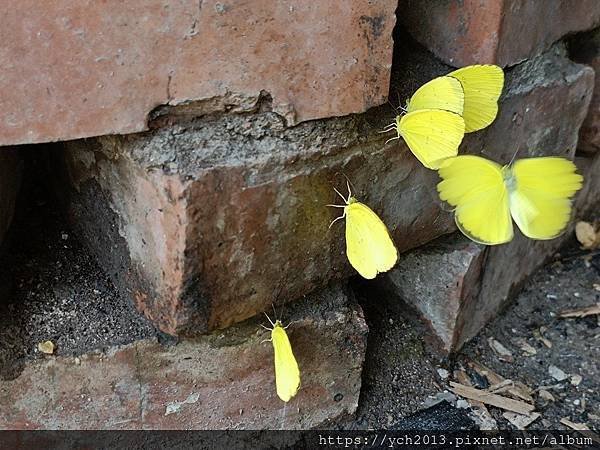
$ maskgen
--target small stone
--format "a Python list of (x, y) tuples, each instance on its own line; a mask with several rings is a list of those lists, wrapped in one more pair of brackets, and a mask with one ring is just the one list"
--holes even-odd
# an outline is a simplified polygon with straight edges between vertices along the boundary
[(437, 368), (437, 372), (441, 379), (444, 380), (448, 379), (449, 375), (449, 371), (443, 368)]
[(61, 235), (61, 239), (63, 240), (67, 240), (69, 237), (70, 236), (66, 233), (62, 233)]
[(552, 365), (548, 367), (548, 373), (556, 380), (560, 382), (565, 381), (568, 377), (568, 375), (563, 371), (557, 367), (553, 365)]
[(552, 294), (546, 294), (546, 298), (550, 299), (551, 300), (556, 300), (558, 297), (556, 295)]
[(576, 292), (572, 295), (577, 298), (581, 297), (580, 296), (580, 293), (578, 292)]
[(456, 408), (462, 409), (466, 409), (470, 407), (470, 406), (469, 402), (463, 399), (459, 399), (456, 403)]
[(493, 351), (498, 355), (499, 359), (508, 362), (513, 362), (513, 356), (511, 352), (502, 344), (498, 341), (492, 337), (488, 338), (488, 342)]
[(446, 391), (437, 393), (435, 396), (429, 396), (423, 403), (423, 408), (428, 408), (437, 404), (443, 401), (447, 401), (453, 405), (456, 403), (457, 397), (453, 394), (449, 392)]
[(74, 360), (74, 362), (76, 365), (80, 365), (81, 363), (81, 361), (79, 357), (75, 357)]
[(573, 386), (578, 386), (581, 382), (582, 380), (582, 376), (575, 374), (573, 375), (571, 375), (571, 379), (570, 381)]
[(554, 396), (553, 396), (549, 391), (541, 389), (538, 394), (541, 399), (554, 402), (555, 400)]
[(573, 399), (573, 403), (575, 406), (579, 406), (580, 405), (580, 401), (579, 399), (575, 399), (574, 401)]
[(37, 347), (39, 351), (45, 354), (53, 354), (55, 349), (55, 346), (52, 341), (47, 340), (47, 341), (42, 342), (38, 343)]

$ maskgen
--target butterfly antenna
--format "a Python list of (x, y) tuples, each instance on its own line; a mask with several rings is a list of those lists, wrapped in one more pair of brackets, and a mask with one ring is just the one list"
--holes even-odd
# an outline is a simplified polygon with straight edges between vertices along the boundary
[(517, 148), (515, 152), (513, 154), (508, 164), (510, 167), (514, 161), (519, 151), (519, 148)]
[(351, 195), (352, 197), (351, 186), (354, 188), (354, 186), (347, 176), (344, 174), (343, 174), (346, 179), (346, 181), (348, 192), (348, 198), (346, 202), (347, 203), (349, 202)]
[(277, 315), (274, 307), (274, 303), (272, 303), (272, 307), (274, 315), (274, 318), (275, 316), (276, 320), (281, 320), (277, 318)]
[(268, 315), (267, 314), (265, 311), (264, 313), (268, 320), (270, 324), (274, 327), (275, 327), (275, 325)]
[(343, 199), (346, 204), (347, 204), (346, 198), (334, 187), (334, 191)]

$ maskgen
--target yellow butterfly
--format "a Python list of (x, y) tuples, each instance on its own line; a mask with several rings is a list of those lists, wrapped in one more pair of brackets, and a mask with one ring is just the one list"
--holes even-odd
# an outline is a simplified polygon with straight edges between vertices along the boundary
[(362, 277), (369, 279), (374, 279), (378, 273), (389, 271), (397, 262), (397, 250), (384, 223), (369, 207), (352, 197), (348, 182), (348, 198), (344, 197), (338, 190), (334, 188), (335, 192), (344, 200), (345, 205), (326, 205), (345, 209), (343, 215), (333, 220), (330, 225), (341, 219), (346, 218), (346, 253), (349, 261)]
[(461, 84), (456, 78), (448, 77), (439, 77), (430, 81), (418, 89), (407, 103), (407, 107), (403, 108), (403, 114), (397, 116), (394, 123), (385, 128), (382, 132), (397, 131), (397, 136), (388, 140), (389, 141), (402, 137), (412, 152), (425, 167), (436, 170), (443, 159), (457, 155), (459, 146), (464, 135), (465, 125), (462, 117), (464, 100), (464, 94)]
[(521, 159), (503, 167), (494, 162), (478, 156), (465, 155), (447, 159), (441, 166), (438, 173), (443, 180), (437, 186), (440, 198), (455, 207), (455, 220), (458, 227), (467, 237), (482, 244), (493, 245), (508, 242), (513, 238), (513, 219), (525, 236), (534, 239), (552, 239), (562, 232), (570, 219), (571, 207), (570, 199), (582, 186), (583, 177), (576, 173), (576, 166), (568, 159), (557, 157), (544, 157)]
[(499, 66), (493, 65), (471, 65), (452, 72), (446, 76), (456, 78), (461, 83), (464, 93), (464, 110), (462, 114), (465, 124), (465, 133), (477, 131), (486, 127), (492, 123), (496, 117), (498, 110), (498, 100), (503, 88), (504, 82), (504, 72)]
[(287, 402), (296, 395), (300, 384), (300, 374), (298, 365), (293, 353), (289, 339), (285, 330), (280, 320), (276, 320), (274, 324), (266, 313), (265, 314), (272, 327), (272, 328), (263, 327), (271, 332), (271, 340), (274, 350), (274, 362), (275, 368), (276, 390), (277, 394), (282, 401)]

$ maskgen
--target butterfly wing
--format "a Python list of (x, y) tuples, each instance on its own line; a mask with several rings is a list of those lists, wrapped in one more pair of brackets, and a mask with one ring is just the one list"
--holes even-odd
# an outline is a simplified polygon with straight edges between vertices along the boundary
[(456, 78), (461, 84), (464, 91), (464, 110), (462, 115), (465, 122), (465, 132), (468, 133), (485, 128), (493, 122), (498, 112), (498, 100), (503, 88), (504, 82), (504, 72), (500, 67), (493, 65), (472, 65), (454, 71), (447, 75), (447, 76)]
[(458, 227), (469, 238), (477, 242), (489, 245), (498, 244), (510, 241), (514, 235), (510, 213), (508, 192), (504, 183), (501, 166), (484, 158), (470, 155), (465, 155), (448, 159), (443, 163), (438, 172), (442, 180), (437, 187), (441, 199), (455, 207), (455, 219)]
[(300, 384), (300, 375), (298, 365), (293, 353), (289, 339), (285, 330), (278, 322), (271, 331), (272, 342), (274, 349), (276, 388), (277, 393), (281, 400), (287, 402), (296, 395)]
[(424, 109), (438, 109), (453, 112), (462, 116), (463, 111), (464, 97), (463, 89), (460, 81), (452, 77), (445, 76), (433, 79), (419, 88), (412, 96), (408, 104), (407, 112), (412, 112)]
[(573, 162), (567, 159), (558, 157), (540, 157), (517, 160), (512, 167), (506, 167), (512, 177), (512, 182), (509, 182), (510, 194), (510, 208), (512, 216), (524, 235), (534, 239), (550, 239), (555, 237), (563, 231), (571, 216), (571, 198), (582, 186), (583, 177), (576, 173), (576, 167)]
[(457, 155), (459, 146), (464, 135), (464, 120), (460, 115), (447, 111), (431, 109), (425, 109), (409, 113), (401, 117), (398, 123), (398, 132), (416, 157), (425, 167), (436, 170), (443, 159)]
[(346, 206), (346, 246), (347, 256), (352, 266), (366, 279), (373, 279), (379, 273), (388, 271), (394, 266), (397, 260), (397, 250), (384, 223), (368, 206), (356, 201)]

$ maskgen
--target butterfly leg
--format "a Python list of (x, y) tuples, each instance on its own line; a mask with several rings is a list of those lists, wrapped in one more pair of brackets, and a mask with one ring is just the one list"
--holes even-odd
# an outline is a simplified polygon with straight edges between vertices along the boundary
[(397, 137), (393, 137), (387, 140), (385, 140), (387, 141), (383, 144), (386, 145), (390, 142), (394, 140), (399, 139), (399, 136), (395, 136)]
[(339, 220), (344, 219), (346, 215), (345, 211), (343, 215), (338, 217), (331, 222), (328, 228), (329, 229), (331, 228), (333, 224)]

